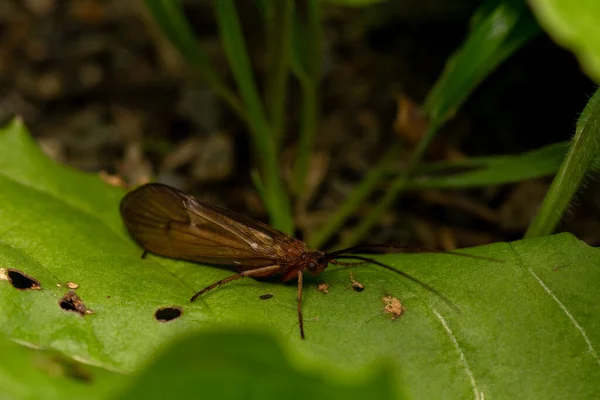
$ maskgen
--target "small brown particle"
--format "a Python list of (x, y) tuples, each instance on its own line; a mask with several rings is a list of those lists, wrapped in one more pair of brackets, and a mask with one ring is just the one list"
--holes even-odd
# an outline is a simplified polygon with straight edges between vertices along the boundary
[(396, 319), (403, 314), (404, 310), (405, 310), (400, 301), (396, 298), (392, 296), (386, 296), (382, 298), (384, 305), (384, 312), (390, 314), (391, 314), (391, 321)]
[(351, 273), (350, 275), (350, 279), (352, 282), (352, 287), (354, 291), (358, 292), (362, 292), (365, 288), (364, 284), (361, 283), (354, 279), (353, 275)]
[(324, 283), (319, 283), (317, 288), (318, 290), (319, 291), (325, 294), (329, 293), (328, 292), (329, 284), (322, 282)]
[(66, 285), (69, 289), (76, 289), (80, 286), (78, 284), (71, 282), (67, 282)]
[(274, 296), (272, 295), (274, 294), (268, 293), (261, 295), (258, 297), (262, 300), (265, 300), (270, 299)]
[(127, 186), (123, 179), (120, 177), (116, 175), (112, 175), (103, 170), (99, 172), (99, 174), (100, 178), (106, 183), (113, 186), (118, 187), (126, 188)]

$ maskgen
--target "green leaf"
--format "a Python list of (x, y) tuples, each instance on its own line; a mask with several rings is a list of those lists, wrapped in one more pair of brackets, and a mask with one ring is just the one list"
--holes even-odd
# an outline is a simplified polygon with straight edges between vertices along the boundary
[(396, 399), (390, 377), (384, 373), (358, 381), (342, 383), (325, 379), (320, 375), (301, 372), (291, 366), (278, 345), (274, 342), (272, 337), (253, 332), (208, 332), (185, 338), (162, 352), (161, 356), (136, 378), (135, 383), (120, 399), (146, 399), (156, 397), (157, 393), (165, 393), (166, 387), (171, 398), (273, 399), (282, 398), (315, 399), (330, 399), (334, 398), (355, 399), (375, 398), (380, 399)]
[[(265, 349), (264, 369), (294, 372), (299, 382), (298, 393), (309, 393), (311, 383), (322, 385), (326, 394), (333, 386), (352, 386), (364, 399), (363, 389), (379, 379), (382, 369), (393, 378), (395, 393), (406, 393), (407, 397), (438, 398), (571, 398), (593, 398), (600, 389), (600, 322), (597, 283), (600, 279), (600, 252), (567, 234), (512, 243), (502, 243), (466, 250), (471, 254), (493, 258), (499, 262), (443, 254), (381, 255), (377, 259), (421, 279), (451, 299), (461, 311), (457, 312), (435, 296), (395, 274), (372, 265), (330, 268), (315, 279), (305, 279), (303, 307), (307, 340), (299, 339), (294, 285), (246, 279), (218, 288), (191, 304), (188, 299), (197, 290), (231, 274), (228, 270), (152, 256), (140, 259), (141, 251), (123, 229), (117, 209), (124, 190), (106, 185), (96, 176), (75, 171), (46, 159), (18, 120), (0, 132), (0, 302), (0, 332), (14, 339), (53, 350), (66, 357), (124, 372), (133, 371), (139, 384), (155, 378), (158, 370), (198, 365), (197, 380), (207, 379), (210, 362), (216, 374), (234, 364), (247, 365), (234, 373), (241, 379), (262, 379), (263, 370), (248, 360), (258, 361), (256, 349)], [(191, 355), (184, 366), (173, 349), (173, 358), (142, 373), (156, 351), (170, 353), (167, 347), (172, 340), (200, 331), (209, 335), (183, 343)], [(80, 285), (74, 291), (93, 313), (81, 315), (60, 308), (61, 297), (69, 292), (66, 281)], [(7, 278), (8, 270), (19, 271), (39, 281), (42, 290), (17, 290)], [(397, 297), (406, 310), (395, 321), (384, 311), (383, 296)], [(158, 322), (153, 316), (160, 307), (180, 307), (183, 315), (169, 322)], [(28, 378), (26, 368), (13, 381), (7, 380), (11, 393)], [(288, 360), (284, 363), (276, 350), (256, 343), (274, 340)], [(236, 329), (239, 335), (223, 335), (222, 343), (208, 333)], [(363, 292), (352, 291), (350, 274), (366, 286)], [(317, 291), (318, 281), (330, 284), (327, 294)], [(269, 340), (252, 336), (251, 331), (267, 332)], [(166, 384), (157, 397), (169, 395), (172, 388)], [(245, 343), (238, 337), (247, 334), (249, 349), (240, 349)], [(17, 360), (14, 364), (15, 372), (26, 367)], [(267, 292), (274, 296), (267, 301), (258, 297)], [(191, 379), (187, 372), (181, 378), (182, 385)], [(201, 361), (192, 354), (204, 354)], [(236, 362), (232, 354), (242, 354)]]
[(596, 82), (600, 82), (600, 3), (596, 0), (581, 0), (577, 1), (563, 0), (530, 0), (530, 4), (540, 23), (557, 42), (575, 53), (586, 71)]
[(67, 398), (78, 399), (98, 399), (105, 398), (106, 394), (113, 392), (119, 388), (122, 375), (105, 369), (83, 364), (68, 358), (57, 352), (29, 348), (15, 343), (0, 335), (0, 389), (0, 399), (63, 399)]

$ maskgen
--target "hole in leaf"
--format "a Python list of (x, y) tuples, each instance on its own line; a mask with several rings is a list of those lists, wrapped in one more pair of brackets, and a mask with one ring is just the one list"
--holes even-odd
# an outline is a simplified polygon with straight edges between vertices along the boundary
[(40, 282), (36, 279), (20, 271), (13, 269), (0, 269), (0, 279), (8, 280), (11, 285), (15, 288), (19, 290), (41, 290), (41, 286)]
[(87, 308), (84, 303), (78, 295), (74, 291), (70, 291), (63, 296), (59, 302), (59, 306), (66, 311), (78, 313), (79, 315), (84, 316), (87, 314), (91, 314), (94, 312)]
[(270, 293), (266, 293), (266, 294), (261, 295), (258, 297), (262, 300), (266, 300), (271, 299), (274, 295)]
[(168, 322), (178, 318), (182, 315), (183, 309), (179, 307), (164, 307), (159, 309), (155, 313), (155, 319), (160, 322)]

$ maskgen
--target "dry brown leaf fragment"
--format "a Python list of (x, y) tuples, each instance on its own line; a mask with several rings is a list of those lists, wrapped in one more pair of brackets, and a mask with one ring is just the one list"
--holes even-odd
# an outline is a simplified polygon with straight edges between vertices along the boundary
[(384, 304), (384, 312), (390, 314), (391, 314), (391, 321), (396, 319), (403, 314), (404, 310), (405, 310), (400, 301), (396, 298), (392, 296), (383, 296), (382, 300)]
[(112, 175), (107, 172), (102, 170), (98, 173), (100, 178), (106, 183), (112, 186), (126, 188), (127, 186), (123, 179), (120, 176), (116, 175)]
[(352, 282), (352, 287), (354, 291), (358, 292), (362, 292), (365, 288), (364, 284), (361, 283), (354, 279), (353, 275), (351, 273), (350, 275), (350, 279)]
[(416, 103), (409, 97), (403, 94), (397, 94), (397, 113), (393, 128), (398, 135), (412, 144), (416, 144), (421, 140), (428, 128), (429, 122), (427, 118)]

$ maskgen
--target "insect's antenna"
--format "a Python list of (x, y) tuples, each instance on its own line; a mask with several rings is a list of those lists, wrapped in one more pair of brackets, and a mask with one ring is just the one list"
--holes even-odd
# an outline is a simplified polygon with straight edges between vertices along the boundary
[(329, 253), (329, 255), (335, 256), (345, 254), (349, 254), (362, 252), (366, 251), (367, 252), (375, 250), (395, 249), (401, 252), (412, 253), (421, 253), (432, 252), (428, 250), (410, 246), (397, 244), (361, 244), (363, 245), (358, 245), (339, 250)]
[(398, 244), (363, 244), (339, 250), (329, 253), (329, 256), (338, 257), (345, 254), (353, 254), (363, 252), (367, 252), (380, 251), (389, 249), (396, 250), (401, 253), (421, 253), (442, 254), (453, 255), (495, 262), (502, 262), (502, 260), (491, 258), (452, 251), (438, 251), (421, 248)]
[[(455, 310), (460, 312), (459, 308), (450, 300), (445, 296), (431, 286), (408, 274), (400, 270), (391, 267), (376, 260), (360, 256), (352, 255), (347, 255), (341, 254), (334, 257), (337, 259), (348, 259), (359, 260), (363, 262), (370, 263), (374, 264), (381, 267), (398, 274), (417, 284), (423, 288), (434, 294)], [(336, 264), (336, 260), (332, 258), (329, 261), (334, 264)], [(330, 253), (329, 256), (331, 256), (335, 253)]]

